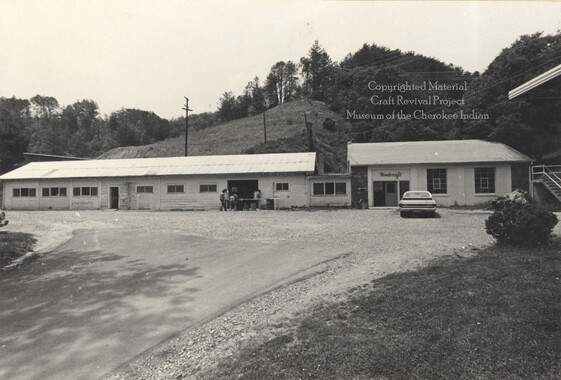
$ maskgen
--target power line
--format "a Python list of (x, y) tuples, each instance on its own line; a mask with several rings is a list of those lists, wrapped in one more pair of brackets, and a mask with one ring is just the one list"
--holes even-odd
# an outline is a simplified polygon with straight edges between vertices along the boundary
[(191, 111), (193, 111), (188, 107), (189, 99), (186, 97), (184, 97), (186, 101), (186, 103), (184, 107), (181, 109), (184, 109), (186, 112), (185, 123), (185, 156), (188, 156), (188, 112)]

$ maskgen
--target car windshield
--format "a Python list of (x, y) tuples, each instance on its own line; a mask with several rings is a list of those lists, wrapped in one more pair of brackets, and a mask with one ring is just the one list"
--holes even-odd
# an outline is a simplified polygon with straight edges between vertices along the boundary
[(403, 195), (403, 199), (431, 199), (431, 195), (427, 192), (407, 192)]

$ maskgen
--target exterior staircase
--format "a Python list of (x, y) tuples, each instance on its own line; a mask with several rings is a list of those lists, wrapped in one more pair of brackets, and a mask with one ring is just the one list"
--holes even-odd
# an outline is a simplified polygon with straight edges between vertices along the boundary
[(531, 167), (531, 176), (532, 182), (538, 182), (542, 183), (557, 200), (561, 203), (561, 165), (549, 166), (541, 165)]

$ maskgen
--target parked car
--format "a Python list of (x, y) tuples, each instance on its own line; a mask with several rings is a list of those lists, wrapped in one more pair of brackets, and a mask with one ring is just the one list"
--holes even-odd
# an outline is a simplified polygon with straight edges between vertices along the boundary
[(413, 213), (418, 214), (425, 214), (433, 217), (436, 213), (436, 203), (433, 199), (431, 193), (427, 191), (408, 191), (403, 194), (403, 196), (399, 204), (399, 209), (401, 217), (405, 217)]
[(6, 218), (6, 217), (5, 213), (1, 210), (0, 211), (0, 227), (2, 227), (6, 226), (9, 222)]

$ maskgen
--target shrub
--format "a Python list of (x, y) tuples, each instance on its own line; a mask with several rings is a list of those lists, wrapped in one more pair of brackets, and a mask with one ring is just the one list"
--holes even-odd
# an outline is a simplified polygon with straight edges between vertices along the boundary
[(337, 129), (336, 123), (330, 118), (325, 118), (322, 125), (324, 129), (329, 130), (327, 131), (335, 132)]
[(517, 189), (509, 193), (508, 193), (498, 197), (496, 200), (491, 202), (492, 206), (497, 210), (503, 209), (508, 206), (513, 205), (523, 205), (529, 203), (526, 199), (527, 192)]
[(527, 245), (535, 246), (547, 242), (551, 235), (552, 230), (558, 222), (556, 215), (549, 211), (541, 208), (532, 204), (511, 203), (496, 211), (487, 219), (485, 224), (487, 233), (493, 236), (499, 243), (522, 246)]

